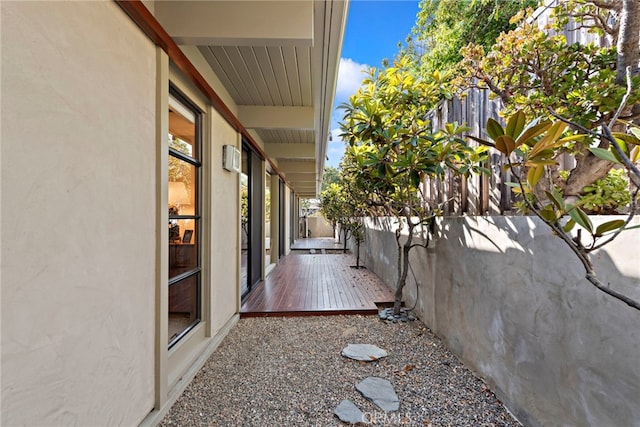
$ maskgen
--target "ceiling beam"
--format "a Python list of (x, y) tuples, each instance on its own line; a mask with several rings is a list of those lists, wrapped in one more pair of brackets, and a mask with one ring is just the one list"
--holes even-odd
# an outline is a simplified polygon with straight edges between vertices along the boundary
[(279, 107), (273, 106), (269, 107), (263, 106), (238, 105), (238, 117), (245, 127), (249, 129), (255, 128), (274, 129), (298, 129), (313, 130), (315, 125), (314, 120), (314, 111), (313, 107)]
[(296, 186), (294, 185), (293, 187), (295, 192), (299, 194), (308, 194), (315, 195), (315, 188), (313, 187), (302, 187)]
[(309, 0), (292, 1), (270, 0), (249, 0), (245, 1), (155, 1), (155, 16), (162, 25), (178, 44), (184, 44), (202, 46), (303, 46), (313, 46), (313, 2)]
[(288, 173), (305, 173), (314, 174), (314, 176), (316, 172), (315, 167), (315, 162), (304, 162), (286, 161), (282, 161), (277, 163), (279, 168), (285, 175)]
[(302, 181), (315, 182), (316, 180), (316, 174), (314, 173), (300, 173), (290, 172), (286, 174), (287, 180), (298, 182)]
[(290, 144), (284, 143), (265, 143), (264, 148), (269, 157), (279, 159), (315, 159), (315, 144), (311, 143)]

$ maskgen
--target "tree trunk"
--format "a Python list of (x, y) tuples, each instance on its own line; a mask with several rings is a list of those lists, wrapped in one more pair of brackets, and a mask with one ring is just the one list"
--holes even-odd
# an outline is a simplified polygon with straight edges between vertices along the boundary
[[(408, 224), (409, 228), (408, 238), (402, 247), (401, 256), (399, 250), (399, 257), (398, 264), (399, 272), (398, 280), (396, 284), (396, 288), (393, 313), (396, 315), (400, 314), (401, 306), (402, 305), (403, 289), (405, 285), (409, 267), (409, 254), (412, 242), (414, 226), (409, 218)], [(400, 261), (400, 256), (402, 257), (401, 262)]]
[(617, 72), (616, 83), (622, 86), (626, 86), (626, 68), (631, 67), (632, 76), (640, 73), (638, 66), (638, 62), (640, 55), (640, 49), (639, 45), (640, 39), (640, 2), (637, 0), (622, 0), (622, 9), (620, 19), (619, 33), (617, 47)]
[(611, 162), (598, 158), (585, 149), (581, 153), (576, 160), (576, 167), (572, 171), (563, 190), (565, 197), (577, 196), (581, 194), (584, 187), (591, 184), (600, 179), (606, 176), (609, 171), (613, 166)]
[(357, 246), (356, 251), (356, 268), (359, 269), (360, 267), (360, 240), (359, 238), (356, 242)]
[(343, 253), (345, 253), (346, 255), (347, 249), (347, 245), (348, 231), (347, 229), (343, 229), (343, 241), (344, 239), (343, 246)]

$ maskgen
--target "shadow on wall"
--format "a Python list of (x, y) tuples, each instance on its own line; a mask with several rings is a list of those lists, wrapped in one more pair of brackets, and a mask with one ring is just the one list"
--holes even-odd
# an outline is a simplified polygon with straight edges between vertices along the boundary
[[(411, 253), (411, 269), (403, 297), (409, 307), (415, 304), (418, 315), (470, 367), (488, 382), (513, 413), (527, 425), (637, 425), (640, 415), (640, 407), (637, 403), (640, 390), (640, 313), (598, 290), (585, 279), (583, 267), (567, 246), (535, 217), (456, 217), (439, 219), (434, 242), (428, 249), (416, 248)], [(634, 298), (640, 298), (640, 268), (631, 253), (637, 250), (640, 230), (631, 230), (593, 255), (599, 276), (616, 289)], [(393, 288), (395, 283), (397, 250), (392, 224), (369, 221), (363, 249), (365, 264)], [(608, 221), (611, 217), (593, 217), (594, 223)]]

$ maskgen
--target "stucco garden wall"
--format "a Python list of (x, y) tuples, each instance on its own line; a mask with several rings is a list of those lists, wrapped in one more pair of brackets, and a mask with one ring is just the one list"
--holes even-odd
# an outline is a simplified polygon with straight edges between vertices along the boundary
[(332, 226), (323, 216), (317, 215), (319, 216), (312, 216), (307, 218), (308, 224), (308, 228), (311, 232), (311, 237), (334, 237), (333, 234), (334, 232)]
[(2, 425), (138, 425), (154, 406), (154, 308), (156, 257), (156, 118), (156, 48), (114, 2), (1, 2), (2, 59), (1, 194), (2, 226), (2, 361)]
[[(436, 236), (428, 249), (417, 248), (412, 251), (411, 263), (419, 284), (417, 288), (410, 272), (404, 297), (409, 308), (415, 304), (418, 315), (468, 366), (484, 378), (510, 410), (528, 426), (596, 425), (601, 426), (640, 426), (640, 313), (597, 290), (585, 279), (581, 265), (569, 250), (538, 219), (527, 217), (458, 217), (440, 219), (436, 228)], [(640, 300), (640, 266), (637, 255), (640, 245), (640, 230), (633, 230), (623, 234), (613, 243), (594, 255), (599, 276), (616, 289)], [(396, 243), (388, 222), (379, 223), (369, 222), (362, 254), (365, 264), (393, 288), (396, 278)], [(612, 219), (593, 217), (594, 223)]]

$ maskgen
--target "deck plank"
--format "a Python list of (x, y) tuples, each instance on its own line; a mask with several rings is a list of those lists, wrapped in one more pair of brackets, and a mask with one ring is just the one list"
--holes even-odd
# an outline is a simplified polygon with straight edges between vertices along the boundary
[(316, 315), (360, 313), (358, 314), (377, 313), (377, 303), (389, 303), (393, 301), (393, 292), (373, 273), (365, 269), (353, 269), (349, 267), (355, 263), (354, 256), (347, 254), (304, 254), (292, 252), (281, 260), (271, 273), (247, 296), (241, 307), (241, 317), (277, 315)]

